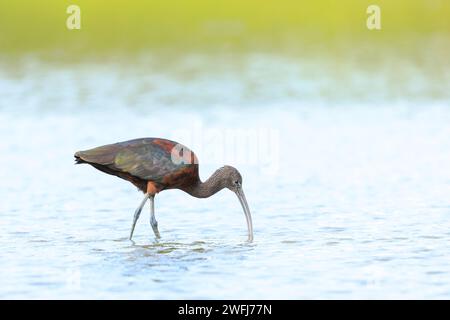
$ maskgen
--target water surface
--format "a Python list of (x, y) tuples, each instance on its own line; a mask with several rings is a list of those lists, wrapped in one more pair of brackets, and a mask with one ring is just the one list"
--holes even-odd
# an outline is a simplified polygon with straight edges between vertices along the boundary
[[(448, 70), (438, 70), (438, 82), (428, 73), (404, 65), (400, 74), (387, 68), (374, 79), (357, 67), (340, 74), (320, 69), (321, 61), (295, 62), (287, 58), (259, 55), (221, 64), (195, 54), (169, 68), (161, 68), (151, 59), (120, 64), (42, 65), (31, 62), (13, 70), (5, 66), (0, 74), (0, 165), (1, 169), (0, 200), (0, 298), (111, 298), (115, 299), (254, 298), (450, 298), (450, 165), (450, 118)], [(237, 166), (244, 176), (244, 187), (253, 216), (256, 241), (247, 244), (245, 220), (237, 198), (226, 189), (208, 200), (195, 199), (180, 191), (162, 192), (156, 199), (156, 212), (162, 239), (155, 241), (149, 222), (149, 208), (145, 208), (136, 228), (134, 242), (127, 240), (133, 214), (142, 197), (131, 184), (100, 172), (89, 166), (73, 166), (74, 151), (108, 143), (146, 136), (167, 137), (189, 145), (197, 152), (201, 166), (200, 174), (204, 180), (218, 167), (226, 163)], [(214, 153), (230, 129), (259, 130), (272, 151), (252, 161), (231, 157), (224, 159)], [(393, 73), (406, 80), (399, 83)]]

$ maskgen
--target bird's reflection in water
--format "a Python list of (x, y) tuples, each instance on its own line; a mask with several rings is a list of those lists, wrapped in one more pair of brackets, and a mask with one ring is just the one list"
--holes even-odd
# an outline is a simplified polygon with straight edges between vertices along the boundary
[(124, 249), (122, 258), (129, 262), (133, 262), (134, 266), (144, 265), (148, 267), (161, 269), (169, 265), (169, 269), (174, 268), (179, 268), (183, 269), (183, 265), (187, 263), (184, 267), (187, 268), (191, 266), (195, 266), (196, 262), (202, 262), (212, 259), (222, 259), (223, 254), (227, 254), (241, 255), (244, 260), (247, 254), (254, 250), (256, 244), (252, 243), (245, 243), (231, 244), (227, 242), (215, 240), (201, 241), (167, 241), (154, 239), (152, 243), (142, 244), (137, 244), (135, 241), (123, 240), (128, 242)]
[(101, 252), (97, 251), (92, 253), (101, 256), (103, 260), (109, 264), (113, 263), (121, 268), (121, 275), (129, 279), (132, 283), (136, 283), (137, 279), (141, 279), (145, 278), (155, 284), (163, 285), (171, 282), (180, 280), (180, 273), (187, 276), (186, 272), (199, 272), (204, 275), (219, 274), (224, 271), (217, 267), (234, 263), (227, 258), (231, 255), (235, 257), (234, 262), (238, 261), (245, 262), (248, 258), (251, 251), (257, 246), (253, 243), (241, 243), (231, 244), (227, 241), (221, 240), (194, 241), (170, 240), (153, 240), (149, 243), (143, 243), (142, 239), (137, 238), (136, 242), (130, 241), (126, 238), (115, 239), (115, 244), (120, 241), (124, 244), (119, 251), (111, 249), (106, 252)]

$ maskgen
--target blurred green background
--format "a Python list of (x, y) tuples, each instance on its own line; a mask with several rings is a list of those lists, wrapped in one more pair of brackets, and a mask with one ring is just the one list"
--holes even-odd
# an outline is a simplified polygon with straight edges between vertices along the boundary
[[(112, 73), (108, 77), (121, 79), (113, 86), (112, 93), (125, 92), (122, 105), (146, 105), (153, 100), (164, 106), (171, 104), (214, 105), (248, 105), (252, 104), (315, 102), (333, 105), (350, 101), (381, 103), (399, 101), (403, 103), (438, 101), (447, 104), (450, 98), (450, 0), (323, 0), (315, 1), (291, 0), (270, 0), (108, 0), (0, 0), (0, 78), (7, 79), (9, 91), (38, 91), (44, 81), (48, 87), (53, 80), (51, 70), (72, 70), (71, 79), (82, 79), (86, 83), (98, 83), (106, 80), (94, 79), (96, 74)], [(83, 87), (78, 80), (64, 86), (64, 93), (73, 88), (83, 102), (78, 105), (85, 105), (88, 97), (99, 97), (99, 89), (94, 86)], [(367, 7), (373, 3), (381, 8), (381, 30), (367, 30)], [(81, 30), (67, 30), (67, 6), (77, 4), (81, 10)], [(129, 92), (123, 87), (124, 80), (137, 91)], [(45, 99), (32, 105), (52, 105)], [(30, 87), (25, 89), (23, 79), (30, 79)], [(54, 98), (55, 106), (61, 108), (58, 98)], [(62, 80), (54, 80), (57, 85)]]
[[(338, 0), (303, 1), (297, 0), (170, 0), (75, 0), (71, 1), (51, 0), (0, 0), (0, 52), (8, 54), (43, 53), (72, 58), (120, 52), (135, 52), (144, 49), (168, 49), (172, 52), (218, 50), (294, 52), (300, 50), (327, 51), (337, 51), (361, 44), (368, 45), (382, 45), (401, 50), (416, 50), (428, 45), (438, 50), (437, 55), (448, 49), (450, 34), (450, 0)], [(371, 4), (380, 5), (382, 12), (382, 31), (370, 31), (366, 28), (367, 8)], [(80, 5), (82, 24), (81, 30), (70, 30), (66, 29), (67, 7), (71, 4)]]

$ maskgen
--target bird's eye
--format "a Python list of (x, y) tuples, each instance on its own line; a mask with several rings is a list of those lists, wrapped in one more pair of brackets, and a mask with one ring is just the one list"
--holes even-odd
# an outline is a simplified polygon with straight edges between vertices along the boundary
[(239, 185), (240, 184), (238, 180), (235, 180), (234, 183), (235, 185)]

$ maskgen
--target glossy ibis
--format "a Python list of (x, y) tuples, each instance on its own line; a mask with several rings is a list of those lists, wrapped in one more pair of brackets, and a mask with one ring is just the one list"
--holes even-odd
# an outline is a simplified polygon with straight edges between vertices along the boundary
[(253, 232), (251, 215), (242, 187), (242, 177), (238, 170), (230, 166), (225, 166), (215, 171), (208, 180), (202, 182), (199, 177), (197, 158), (191, 150), (176, 142), (158, 138), (143, 138), (97, 147), (89, 150), (75, 152), (76, 163), (87, 163), (99, 170), (129, 181), (145, 194), (144, 198), (135, 212), (129, 238), (132, 239), (133, 234), (136, 223), (147, 200), (150, 199), (150, 206), (151, 212), (150, 223), (156, 237), (160, 238), (154, 210), (154, 196), (162, 190), (173, 189), (180, 189), (197, 198), (207, 198), (225, 188), (235, 192), (243, 208), (247, 223), (248, 231), (248, 241), (253, 241)]

